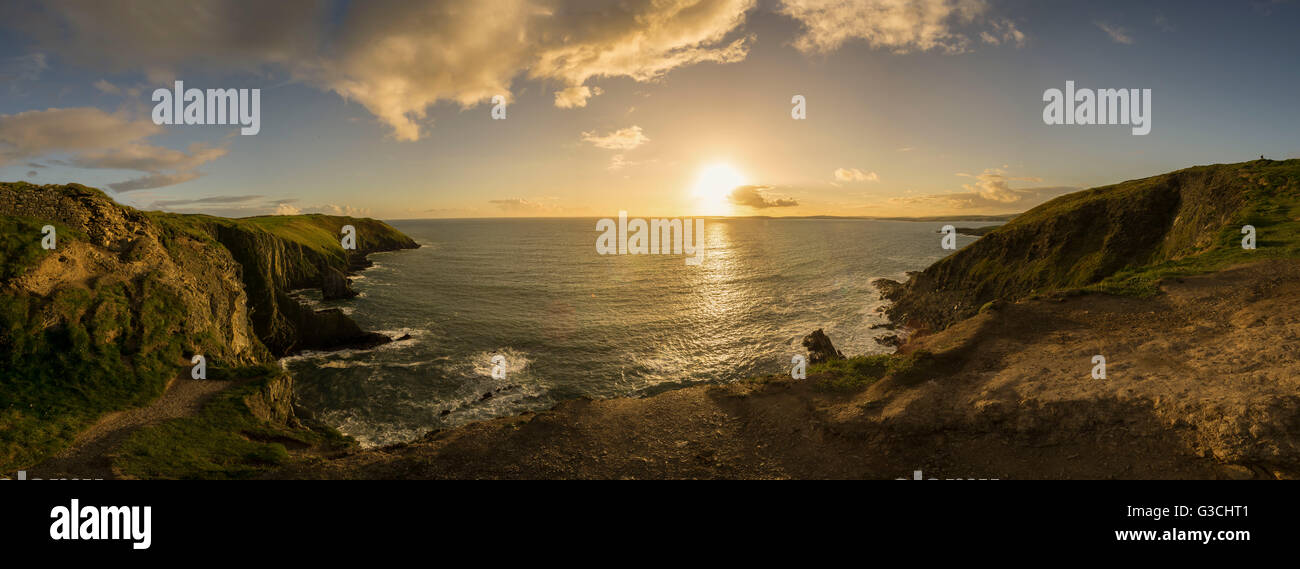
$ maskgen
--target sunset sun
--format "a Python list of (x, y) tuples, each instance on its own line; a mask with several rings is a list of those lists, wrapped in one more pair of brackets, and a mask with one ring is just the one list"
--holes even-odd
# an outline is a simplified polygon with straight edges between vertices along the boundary
[(741, 172), (729, 164), (725, 163), (713, 163), (704, 167), (697, 176), (690, 195), (695, 199), (697, 210), (704, 215), (728, 215), (732, 210), (728, 197), (734, 189), (746, 183), (746, 178)]

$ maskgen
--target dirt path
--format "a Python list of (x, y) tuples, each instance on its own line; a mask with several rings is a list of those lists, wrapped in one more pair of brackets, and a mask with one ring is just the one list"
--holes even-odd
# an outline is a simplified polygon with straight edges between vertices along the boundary
[(51, 478), (83, 478), (106, 479), (117, 478), (111, 467), (111, 454), (137, 429), (167, 420), (195, 415), (215, 394), (235, 385), (235, 381), (195, 380), (186, 376), (172, 380), (161, 397), (146, 407), (111, 413), (103, 417), (93, 426), (79, 435), (70, 447), (29, 470), (28, 477)]
[[(814, 375), (800, 382), (787, 378), (683, 389), (647, 398), (567, 402), (550, 411), (475, 423), (410, 443), (292, 466), (279, 476), (341, 478), (909, 478), (919, 469), (926, 478), (1300, 478), (1300, 261), (1272, 261), (1167, 283), (1164, 295), (1150, 299), (1088, 295), (1024, 301), (980, 314), (940, 333), (908, 342), (905, 351), (925, 349), (936, 355), (930, 372), (906, 382), (891, 378), (849, 393), (829, 389)], [(1094, 355), (1106, 357), (1106, 379), (1092, 378)]]

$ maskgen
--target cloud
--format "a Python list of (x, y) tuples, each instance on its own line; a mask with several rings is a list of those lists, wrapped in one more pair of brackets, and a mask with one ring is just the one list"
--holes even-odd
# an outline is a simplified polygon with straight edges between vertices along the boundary
[(728, 196), (728, 201), (733, 204), (758, 209), (777, 207), (790, 207), (797, 206), (798, 202), (791, 198), (769, 198), (764, 194), (774, 188), (767, 185), (748, 185), (735, 188)]
[[(795, 47), (804, 53), (826, 53), (834, 51), (847, 42), (861, 40), (871, 47), (901, 53), (936, 51), (942, 53), (961, 53), (969, 50), (972, 41), (963, 28), (985, 22), (989, 8), (986, 0), (783, 0), (778, 11), (802, 24), (802, 33), (794, 42)], [(992, 20), (979, 36), (988, 44), (1012, 43), (1023, 46), (1024, 36), (1009, 19)]]
[(1094, 22), (1096, 26), (1102, 30), (1115, 42), (1121, 44), (1130, 45), (1134, 43), (1134, 40), (1127, 29), (1104, 22)]
[(654, 163), (657, 160), (649, 160), (635, 161), (626, 159), (624, 154), (616, 154), (611, 159), (608, 170), (614, 171), (629, 167), (638, 166), (644, 164)]
[(1078, 190), (1080, 188), (1061, 186), (1021, 188), (1010, 188), (1010, 182), (1042, 182), (1041, 178), (1024, 176), (1009, 176), (1000, 168), (990, 168), (977, 175), (959, 173), (958, 176), (974, 178), (974, 183), (961, 185), (965, 191), (945, 194), (936, 194), (890, 198), (888, 202), (898, 205), (924, 205), (944, 207), (951, 209), (971, 209), (1009, 211), (1010, 206), (1014, 205), (1016, 210), (1023, 211), (1056, 196)]
[(205, 163), (225, 155), (228, 149), (222, 147), (214, 147), (199, 143), (191, 144), (188, 153), (168, 148), (135, 143), (109, 149), (85, 152), (67, 161), (71, 165), (84, 168), (123, 169), (156, 172), (162, 170), (191, 170)]
[(1016, 189), (1012, 190), (1019, 196), (1012, 207), (1010, 203), (988, 199), (975, 192), (924, 195), (890, 198), (887, 202), (897, 205), (917, 205), (954, 210), (972, 210), (996, 212), (1025, 211), (1052, 198), (1081, 189), (1077, 187), (1053, 186)]
[(44, 53), (32, 53), (24, 55), (0, 58), (0, 85), (7, 84), (16, 89), (17, 83), (25, 81), (34, 81), (38, 79), (41, 73), (49, 68)]
[[(0, 115), (0, 165), (61, 153), (73, 154), (69, 159), (52, 161), (62, 165), (84, 168), (136, 170), (146, 175), (107, 186), (117, 192), (156, 188), (193, 180), (201, 175), (195, 169), (201, 165), (224, 156), (228, 150), (199, 143), (191, 144), (187, 152), (146, 144), (144, 140), (163, 131), (149, 120), (134, 120), (124, 113), (109, 113), (93, 107), (53, 108), (42, 111), (28, 111), (11, 115)], [(27, 163), (34, 167), (44, 167), (32, 162)]]
[(35, 170), (31, 170), (26, 173), (27, 177), (34, 177), (38, 176), (38, 172)]
[(371, 211), (369, 208), (358, 208), (351, 206), (342, 206), (335, 204), (328, 204), (298, 207), (291, 204), (297, 200), (283, 200), (276, 203), (270, 215), (292, 215), (316, 213), (341, 216), (369, 216)]
[(552, 214), (561, 210), (554, 205), (526, 199), (522, 198), (506, 198), (504, 199), (498, 199), (488, 200), (488, 203), (492, 204), (502, 211), (509, 214)]
[(554, 103), (561, 108), (581, 107), (601, 90), (585, 84), (592, 79), (627, 77), (639, 82), (655, 81), (675, 68), (706, 62), (728, 63), (745, 59), (750, 37), (733, 37), (756, 0), (624, 0), (614, 3), (573, 0), (382, 0), (347, 3), (341, 12), (331, 3), (302, 0), (262, 3), (234, 1), (172, 2), (144, 9), (127, 0), (88, 1), (52, 0), (45, 4), (10, 10), (1, 20), (34, 39), (37, 45), (79, 64), (104, 72), (143, 71), (154, 83), (164, 83), (183, 69), (261, 71), (274, 69), (360, 104), (391, 129), (396, 140), (419, 140), (432, 106), (445, 100), (467, 108), (490, 101), (494, 95), (510, 96), (512, 82), (520, 77), (559, 83)]
[(995, 20), (990, 22), (991, 30), (982, 31), (980, 34), (981, 39), (984, 43), (992, 45), (1000, 45), (1004, 44), (1013, 45), (1018, 48), (1023, 47), (1026, 40), (1025, 34), (1020, 31), (1012, 21), (1005, 19)]
[(591, 88), (583, 85), (577, 85), (555, 92), (555, 106), (559, 108), (570, 108), (585, 107), (589, 98), (593, 96), (597, 96), (603, 93), (602, 89), (598, 87)]
[(877, 173), (863, 171), (856, 168), (839, 168), (834, 171), (834, 176), (837, 181), (846, 182), (861, 182), (866, 181), (875, 182), (879, 180)]
[(146, 207), (159, 209), (193, 205), (226, 204), (241, 203), (260, 199), (264, 197), (260, 195), (239, 195), (235, 196), (216, 196), (192, 199), (161, 200), (151, 203)]
[(975, 178), (976, 182), (972, 184), (963, 184), (963, 188), (986, 200), (1004, 203), (1013, 203), (1021, 200), (1024, 196), (1010, 188), (1009, 182), (1018, 181), (1041, 182), (1041, 178), (1031, 177), (1008, 177), (1003, 170), (996, 168), (988, 168), (978, 175), (959, 173), (958, 176)]
[(641, 127), (637, 126), (631, 126), (603, 135), (598, 135), (595, 131), (583, 132), (581, 137), (584, 142), (589, 142), (599, 148), (615, 150), (631, 150), (651, 140), (643, 134)]
[(108, 113), (93, 107), (75, 108), (54, 108), (41, 111), (28, 111), (10, 115), (0, 115), (0, 164), (33, 158), (56, 152), (77, 152), (106, 150), (133, 143), (162, 131), (150, 121), (134, 121), (119, 113)]
[(174, 185), (193, 180), (200, 176), (199, 172), (190, 171), (186, 172), (162, 173), (154, 173), (117, 183), (108, 184), (108, 187), (116, 192), (121, 193), (145, 189), (151, 189)]
[(169, 82), (179, 70), (188, 69), (235, 71), (258, 71), (268, 63), (288, 63), (315, 51), (320, 41), (328, 6), (315, 0), (284, 0), (268, 3), (214, 0), (156, 3), (145, 6), (131, 0), (106, 0), (91, 2), (76, 0), (46, 0), (42, 2), (14, 2), (0, 19), (33, 40), (38, 48), (58, 55), (68, 62), (105, 73), (141, 71), (153, 82)]

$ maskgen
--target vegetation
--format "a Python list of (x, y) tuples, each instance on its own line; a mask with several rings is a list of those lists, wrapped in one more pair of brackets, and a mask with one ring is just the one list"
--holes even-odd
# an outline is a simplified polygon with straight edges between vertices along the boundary
[(232, 378), (255, 379), (221, 393), (196, 416), (170, 420), (157, 425), (143, 428), (133, 433), (118, 450), (113, 462), (117, 471), (134, 478), (195, 479), (238, 479), (255, 477), (286, 462), (290, 457), (289, 448), (334, 448), (348, 446), (352, 442), (329, 428), (307, 429), (290, 427), (260, 419), (250, 410), (246, 401), (283, 373), (275, 365), (227, 370), (221, 372)]
[[(1067, 194), (1030, 210), (916, 275), (908, 286), (891, 295), (893, 320), (924, 328), (940, 329), (977, 312), (980, 307), (993, 300), (1011, 301), (1052, 292), (1074, 290), (1141, 296), (1157, 295), (1161, 279), (1216, 270), (1253, 259), (1300, 257), (1300, 160), (1264, 161), (1196, 167), (1158, 176)], [(1240, 228), (1249, 223), (1258, 231), (1257, 251), (1242, 250)]]
[(934, 366), (934, 358), (928, 351), (919, 351), (912, 354), (885, 354), (853, 357), (844, 359), (837, 359), (809, 366), (809, 375), (823, 375), (822, 385), (833, 390), (856, 390), (870, 385), (881, 379), (892, 377), (906, 382), (923, 375)]
[(0, 354), (6, 372), (0, 376), (0, 467), (28, 464), (65, 446), (78, 430), (102, 413), (144, 404), (159, 396), (166, 384), (188, 360), (184, 359), (183, 313), (177, 295), (147, 277), (134, 282), (110, 282), (98, 284), (92, 289), (60, 288), (44, 299), (21, 293), (0, 296)]
[[(324, 266), (346, 271), (350, 258), (339, 244), (339, 227), (348, 223), (358, 228), (358, 252), (415, 245), (408, 238), (380, 221), (319, 215), (236, 219), (137, 211), (117, 204), (100, 191), (79, 185), (45, 186), (0, 183), (0, 473), (27, 468), (66, 447), (82, 431), (105, 413), (146, 405), (161, 395), (169, 381), (186, 373), (195, 352), (208, 356), (209, 378), (247, 380), (252, 391), (282, 375), (264, 344), (285, 350), (294, 345), (299, 326), (320, 338), (336, 332), (361, 333), (354, 323), (338, 313), (322, 320), (287, 297), (289, 287), (317, 286)], [(202, 417), (160, 425), (133, 439), (128, 465), (136, 472), (165, 476), (241, 476), (282, 456), (283, 444), (246, 438), (272, 434), (283, 442), (319, 436), (308, 431), (289, 436), (290, 429), (256, 418), (240, 394), (221, 398)], [(241, 279), (253, 320), (261, 318), (268, 326), (237, 331), (228, 314), (196, 315), (227, 310), (236, 299), (224, 280)], [(66, 275), (48, 259), (53, 253), (40, 249), (40, 228), (48, 223), (58, 229), (59, 260), (86, 273), (82, 276)], [(19, 280), (43, 262), (54, 282), (48, 291)], [(237, 334), (256, 337), (237, 352), (215, 336)], [(198, 442), (200, 435), (213, 437), (205, 447)], [(90, 247), (66, 248), (77, 241)]]

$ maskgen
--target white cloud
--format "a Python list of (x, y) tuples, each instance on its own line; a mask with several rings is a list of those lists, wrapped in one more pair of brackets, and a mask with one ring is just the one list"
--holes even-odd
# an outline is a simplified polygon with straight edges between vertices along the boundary
[(595, 131), (583, 132), (581, 137), (584, 142), (589, 142), (599, 148), (615, 150), (631, 150), (651, 140), (643, 134), (641, 127), (636, 125), (618, 130), (605, 135), (598, 135)]
[(972, 184), (963, 184), (964, 189), (984, 200), (993, 202), (1006, 203), (1012, 203), (1020, 201), (1025, 195), (1010, 188), (1009, 182), (1016, 181), (1041, 182), (1041, 178), (1033, 177), (1008, 177), (1002, 169), (994, 168), (984, 169), (981, 174), (975, 175), (960, 173), (956, 175), (961, 176), (975, 178), (976, 182)]
[(259, 71), (268, 66), (359, 103), (388, 126), (398, 140), (417, 140), (429, 120), (427, 113), (437, 102), (448, 101), (466, 108), (490, 101), (495, 94), (510, 97), (511, 82), (522, 76), (559, 83), (554, 104), (566, 108), (581, 107), (601, 90), (585, 84), (596, 78), (627, 77), (640, 82), (656, 80), (677, 67), (706, 62), (735, 62), (748, 56), (748, 37), (728, 38), (741, 27), (755, 0), (625, 0), (615, 3), (580, 0), (374, 0), (348, 3), (343, 14), (334, 13), (332, 4), (303, 0), (263, 3), (232, 1), (169, 2), (143, 9), (126, 0), (91, 2), (52, 0), (46, 7), (9, 17), (11, 25), (37, 39), (38, 45), (75, 62), (105, 72), (144, 71), (153, 82), (165, 82), (183, 69)]
[(839, 168), (834, 171), (834, 176), (837, 181), (846, 182), (861, 182), (866, 181), (875, 182), (879, 180), (878, 174), (874, 172), (865, 171), (855, 168)]
[(559, 108), (572, 108), (585, 107), (589, 98), (593, 96), (597, 96), (603, 93), (602, 89), (598, 87), (593, 88), (582, 85), (579, 85), (556, 91), (555, 96), (555, 106)]

